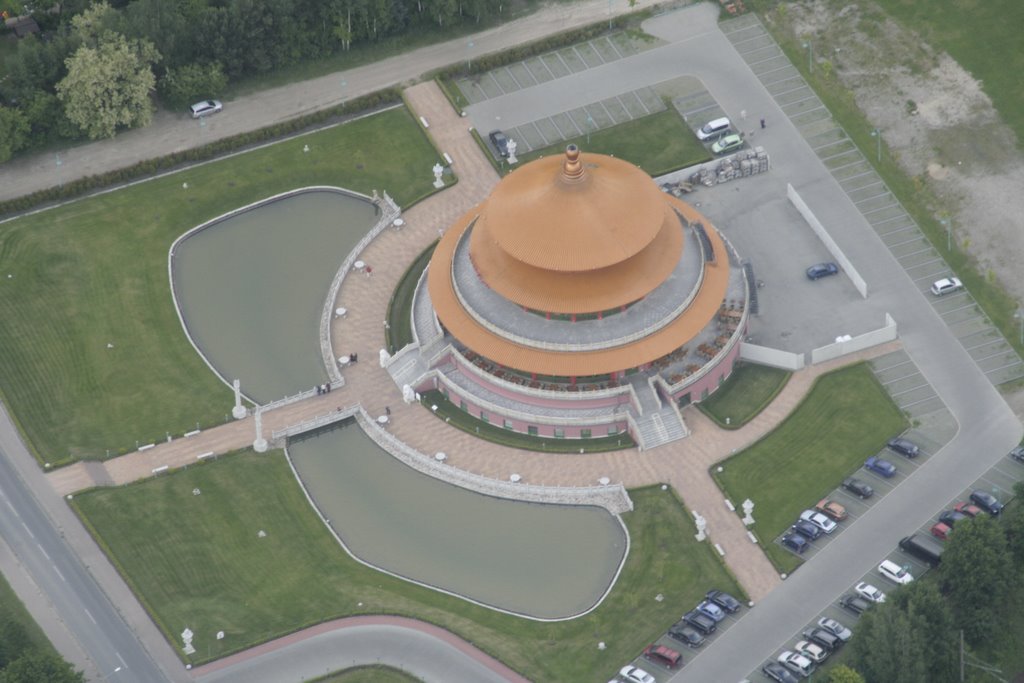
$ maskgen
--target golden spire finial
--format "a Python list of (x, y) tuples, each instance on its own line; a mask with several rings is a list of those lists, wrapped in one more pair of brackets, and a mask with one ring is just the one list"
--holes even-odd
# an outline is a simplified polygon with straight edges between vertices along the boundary
[(577, 181), (583, 177), (584, 173), (584, 168), (580, 158), (580, 150), (575, 144), (571, 144), (566, 147), (565, 159), (563, 166), (563, 176), (566, 180)]

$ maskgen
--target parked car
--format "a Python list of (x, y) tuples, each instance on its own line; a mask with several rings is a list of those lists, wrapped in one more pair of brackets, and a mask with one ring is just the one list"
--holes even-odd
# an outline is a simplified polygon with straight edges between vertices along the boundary
[(845, 641), (833, 633), (823, 628), (815, 628), (811, 627), (803, 631), (802, 636), (806, 639), (817, 644), (831, 652), (835, 652)]
[(826, 498), (818, 502), (815, 506), (815, 510), (827, 516), (837, 522), (845, 520), (848, 515), (847, 511), (844, 506), (836, 502)]
[(899, 548), (903, 551), (908, 553), (926, 562), (933, 567), (941, 563), (941, 556), (944, 550), (942, 543), (936, 541), (923, 534), (913, 534), (904, 538), (899, 543)]
[(916, 458), (920, 453), (920, 448), (915, 444), (907, 439), (900, 437), (894, 437), (887, 442), (888, 449), (909, 458)]
[(830, 651), (821, 646), (816, 643), (811, 642), (807, 640), (799, 640), (795, 646), (795, 650), (815, 663), (818, 664), (826, 660), (830, 653)]
[(684, 621), (680, 621), (668, 629), (667, 635), (691, 648), (699, 648), (705, 641), (705, 637), (699, 632)]
[(844, 480), (842, 485), (844, 489), (863, 499), (872, 497), (874, 493), (873, 488), (868, 484), (857, 478), (850, 477)]
[(816, 526), (808, 521), (798, 520), (791, 528), (791, 530), (805, 537), (810, 541), (816, 540), (823, 532)]
[(956, 503), (953, 507), (953, 510), (969, 517), (975, 517), (983, 512), (980, 507), (970, 503), (961, 501)]
[(685, 622), (706, 636), (716, 631), (717, 627), (716, 622), (711, 618), (697, 610), (693, 610), (682, 617)]
[(1020, 462), (1024, 463), (1024, 445), (1016, 447), (1009, 452), (1009, 457)]
[(896, 474), (897, 470), (894, 464), (887, 460), (874, 456), (870, 456), (865, 462), (864, 467), (869, 470), (885, 478), (891, 478)]
[(959, 512), (952, 510), (947, 510), (940, 513), (939, 518), (938, 517), (939, 522), (951, 528), (953, 528), (957, 522), (969, 518), (961, 512)]
[(714, 620), (716, 623), (722, 621), (725, 617), (725, 612), (720, 606), (709, 600), (705, 600), (697, 606), (696, 610)]
[(914, 579), (913, 575), (905, 568), (890, 560), (884, 560), (878, 567), (878, 571), (883, 577), (900, 585), (911, 583)]
[(620, 670), (619, 675), (620, 679), (626, 683), (656, 683), (655, 677), (641, 668), (631, 665), (627, 665)]
[(811, 510), (805, 510), (800, 516), (800, 520), (809, 522), (817, 527), (826, 534), (831, 534), (837, 527), (837, 523), (822, 513)]
[(682, 654), (664, 645), (651, 644), (645, 648), (643, 655), (646, 659), (667, 668), (677, 668), (682, 665), (683, 661)]
[(764, 664), (761, 671), (767, 676), (778, 683), (798, 683), (799, 679), (784, 666), (776, 661), (769, 661)]
[(731, 614), (739, 611), (742, 606), (741, 602), (729, 594), (719, 590), (711, 590), (706, 594), (706, 598), (716, 604), (723, 609)]
[(952, 531), (952, 527), (942, 522), (938, 522), (931, 527), (930, 532), (932, 535), (940, 540), (944, 541), (948, 539), (949, 535)]
[(946, 294), (960, 290), (963, 286), (960, 280), (955, 277), (950, 277), (941, 279), (933, 283), (930, 290), (933, 295), (938, 296), (942, 296)]
[(838, 638), (843, 642), (849, 641), (852, 636), (852, 630), (841, 623), (838, 620), (826, 617), (823, 617), (818, 620), (818, 627), (830, 633)]
[(782, 653), (778, 656), (777, 661), (794, 673), (801, 677), (808, 677), (813, 673), (816, 667), (814, 663), (808, 658), (799, 653), (787, 650)]
[(728, 134), (712, 144), (711, 149), (712, 153), (718, 155), (726, 154), (733, 151), (740, 149), (744, 144), (743, 138), (739, 135), (735, 134)]
[(865, 582), (861, 582), (856, 585), (854, 589), (857, 594), (864, 599), (874, 603), (884, 603), (886, 600), (886, 594), (874, 586)]
[(869, 609), (872, 603), (857, 595), (847, 594), (840, 599), (840, 606), (858, 615)]
[(696, 131), (696, 135), (700, 141), (705, 142), (716, 139), (730, 132), (731, 127), (731, 123), (728, 118), (722, 117), (710, 121)]
[(982, 490), (974, 490), (970, 495), (970, 500), (983, 510), (993, 516), (1000, 514), (1004, 506), (994, 495)]
[(194, 104), (190, 106), (190, 110), (192, 118), (196, 119), (221, 112), (223, 108), (222, 102), (215, 100), (206, 100)]
[(488, 133), (488, 138), (500, 156), (504, 158), (509, 156), (508, 145), (508, 138), (501, 130), (495, 130)]
[(825, 277), (837, 274), (839, 269), (836, 263), (832, 262), (824, 262), (810, 266), (806, 271), (807, 278), (813, 281)]
[(795, 532), (791, 532), (783, 536), (780, 542), (786, 548), (799, 554), (803, 554), (809, 546), (809, 542), (805, 537), (800, 534)]

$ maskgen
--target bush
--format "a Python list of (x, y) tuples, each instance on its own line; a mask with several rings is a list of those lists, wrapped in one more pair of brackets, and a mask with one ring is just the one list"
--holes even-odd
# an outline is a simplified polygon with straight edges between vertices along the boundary
[(228, 81), (219, 62), (207, 64), (189, 64), (177, 69), (168, 69), (164, 77), (158, 82), (158, 90), (162, 100), (170, 109), (181, 109), (195, 102), (216, 97), (225, 90)]

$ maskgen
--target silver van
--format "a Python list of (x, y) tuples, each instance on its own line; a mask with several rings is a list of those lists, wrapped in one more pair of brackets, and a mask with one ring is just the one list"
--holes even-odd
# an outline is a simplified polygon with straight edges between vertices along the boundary
[(728, 118), (722, 117), (709, 122), (697, 130), (697, 138), (703, 142), (714, 140), (729, 132), (732, 124)]

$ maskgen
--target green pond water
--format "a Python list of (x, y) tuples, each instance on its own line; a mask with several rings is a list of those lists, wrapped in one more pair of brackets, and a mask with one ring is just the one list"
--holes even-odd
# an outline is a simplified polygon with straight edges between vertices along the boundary
[(366, 562), (402, 576), (462, 595), (481, 603), (540, 618), (568, 617), (587, 610), (601, 598), (614, 578), (626, 550), (626, 533), (617, 519), (603, 508), (526, 503), (489, 497), (453, 486), (411, 469), (380, 449), (353, 421), (341, 426), (289, 444), (289, 453), (295, 467), (318, 507), (353, 554)]
[(278, 200), (208, 227), (182, 241), (173, 256), (173, 284), (189, 333), (214, 367), (225, 379), (240, 379), (243, 393), (262, 404), (307, 389), (328, 380), (319, 347), (319, 325), (326, 295), (339, 266), (377, 220), (377, 209), (370, 202), (337, 192), (313, 191)]

